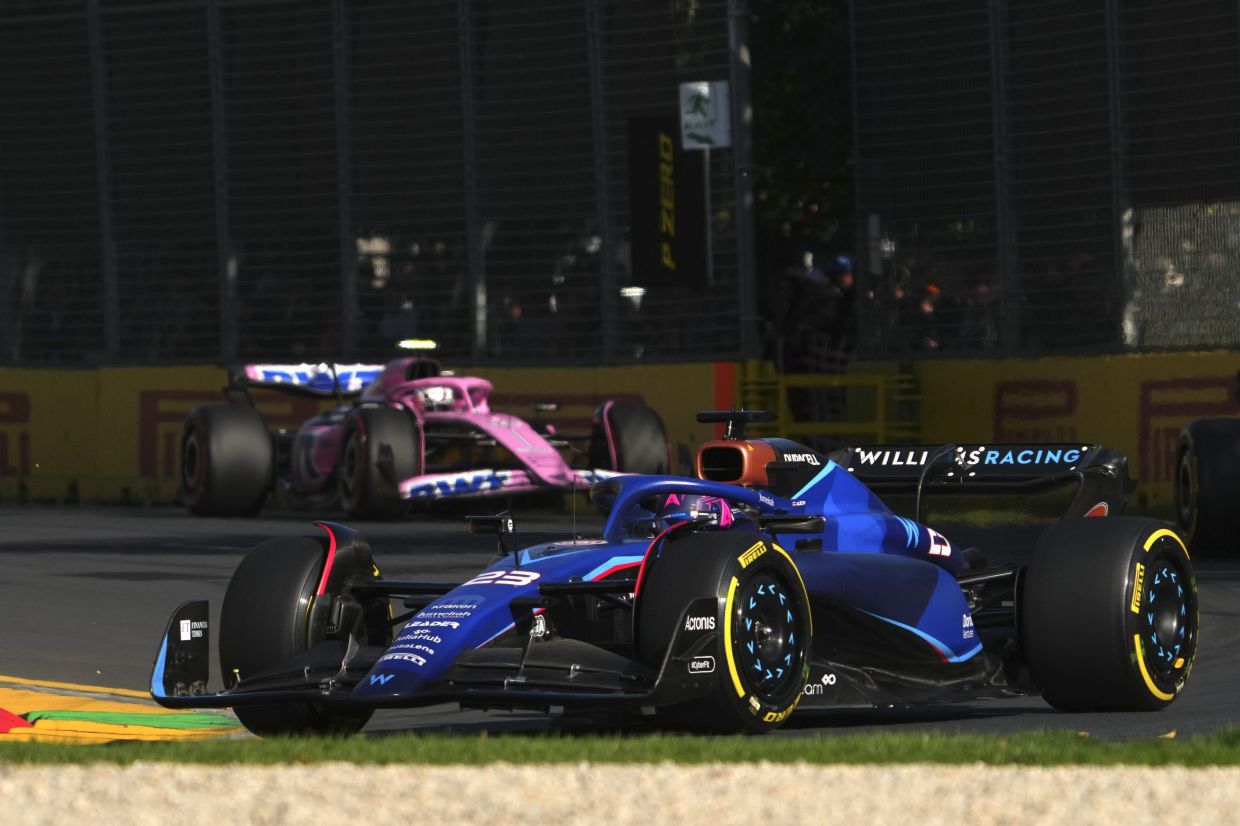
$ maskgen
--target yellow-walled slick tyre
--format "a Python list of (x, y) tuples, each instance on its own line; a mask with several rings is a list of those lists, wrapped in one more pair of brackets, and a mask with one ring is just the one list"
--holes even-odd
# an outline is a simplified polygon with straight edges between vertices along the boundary
[(1179, 534), (1157, 520), (1133, 517), (1068, 519), (1051, 527), (1041, 535), (1021, 586), (1018, 605), (1021, 643), (1033, 678), (1051, 705), (1068, 711), (1157, 710), (1171, 703), (1186, 685), (1197, 652), (1199, 620), (1196, 584), (1189, 555)]
[[(788, 554), (762, 535), (751, 531), (706, 531), (673, 532), (648, 562), (636, 601), (635, 634), (639, 659), (654, 668), (661, 666), (674, 633), (681, 628), (707, 628), (715, 631), (714, 656), (717, 677), (713, 695), (686, 708), (674, 709), (672, 713), (693, 726), (721, 731), (758, 733), (771, 730), (783, 724), (799, 703), (809, 668), (813, 633), (809, 599), (799, 573)], [(688, 613), (692, 602), (703, 597), (714, 597), (715, 612), (698, 616)]]

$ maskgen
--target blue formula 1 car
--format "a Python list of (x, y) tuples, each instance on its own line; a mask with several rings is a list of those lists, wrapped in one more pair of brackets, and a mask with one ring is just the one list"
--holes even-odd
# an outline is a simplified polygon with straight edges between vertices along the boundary
[[(218, 649), (225, 690), (208, 694), (209, 631), (206, 601), (184, 603), (173, 615), (158, 649), (151, 681), (151, 695), (166, 708), (232, 707), (243, 724), (259, 735), (357, 731), (377, 708), (452, 702), (479, 708), (619, 708), (712, 730), (762, 732), (776, 727), (800, 709), (933, 702), (1038, 693), (1059, 709), (1153, 710), (1171, 703), (1186, 684), (1197, 647), (1198, 607), (1192, 566), (1179, 535), (1155, 520), (1117, 516), (1132, 489), (1124, 456), (1097, 444), (849, 448), (828, 456), (782, 438), (745, 439), (744, 424), (766, 417), (756, 412), (700, 413), (701, 421), (727, 422), (726, 435), (699, 448), (695, 477), (619, 476), (593, 486), (592, 499), (609, 512), (602, 535), (518, 547), (509, 516), (471, 518), (472, 529), (500, 532), (502, 553), (485, 570), (463, 583), (383, 579), (363, 536), (344, 526), (321, 522), (315, 537), (270, 539), (245, 556), (229, 584), (221, 612)], [(1029, 491), (1068, 481), (1079, 484), (1069, 515), (1043, 532), (1027, 564), (991, 565), (984, 550), (962, 548), (920, 521), (895, 515), (873, 491), (907, 490), (920, 495), (928, 490)]]

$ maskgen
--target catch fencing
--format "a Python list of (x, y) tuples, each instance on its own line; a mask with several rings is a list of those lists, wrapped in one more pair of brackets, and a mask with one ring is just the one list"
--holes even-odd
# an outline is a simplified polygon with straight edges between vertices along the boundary
[(1105, 0), (1094, 4), (1056, 0), (870, 0), (854, 3), (858, 174), (859, 280), (867, 294), (862, 349), (873, 355), (1106, 353), (1240, 345), (1240, 106), (1240, 9), (1231, 0)]
[[(433, 341), (444, 360), (476, 363), (607, 363), (734, 359), (759, 353), (758, 284), (754, 269), (746, 0), (419, 0), (10, 0), (0, 4), (0, 364), (29, 366), (383, 358), (398, 340)], [(1240, 8), (1229, 0), (966, 0), (868, 0), (852, 3), (857, 214), (857, 329), (844, 346), (867, 358), (1108, 353), (1240, 345)], [(689, 82), (731, 83), (723, 118), (732, 125), (732, 145), (699, 151), (682, 146), (680, 87)], [(808, 301), (802, 326), (819, 324)], [(763, 333), (804, 339), (794, 328)]]
[(731, 95), (714, 114), (730, 124), (747, 96), (747, 65), (736, 57), (746, 21), (742, 3), (635, 0), (332, 0), (13, 0), (0, 10), (0, 364), (35, 365), (382, 358), (401, 340), (434, 341), (443, 358), (514, 363), (656, 361), (737, 357), (746, 338), (738, 305), (741, 275), (751, 250), (743, 189), (748, 120), (736, 119), (732, 145), (690, 150), (681, 147), (681, 83), (731, 83)]

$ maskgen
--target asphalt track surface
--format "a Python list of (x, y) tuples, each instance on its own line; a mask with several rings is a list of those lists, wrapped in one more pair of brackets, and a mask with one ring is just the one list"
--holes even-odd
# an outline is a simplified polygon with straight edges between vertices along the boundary
[[(169, 615), (184, 600), (209, 598), (215, 627), (228, 578), (243, 554), (261, 540), (280, 535), (315, 535), (314, 518), (341, 519), (340, 513), (279, 512), (252, 519), (202, 519), (175, 508), (11, 506), (0, 506), (0, 616), (4, 629), (0, 650), (0, 676), (144, 691), (157, 644)], [(820, 715), (796, 714), (776, 736), (787, 737), (872, 731), (998, 733), (1050, 729), (1075, 731), (1106, 738), (1204, 734), (1240, 723), (1240, 561), (1195, 560), (1200, 596), (1201, 644), (1194, 672), (1182, 696), (1170, 708), (1154, 713), (1070, 714), (1055, 711), (1035, 697), (924, 708), (846, 710)], [(495, 537), (467, 535), (459, 514), (454, 518), (417, 517), (402, 523), (351, 523), (367, 536), (385, 577), (454, 580), (472, 575), (495, 557)], [(532, 712), (480, 712), (444, 705), (421, 709), (379, 711), (368, 725), (366, 732), (433, 731), (510, 733), (582, 728), (583, 723)], [(572, 513), (518, 514), (518, 529), (530, 542), (571, 531)], [(978, 532), (962, 541), (988, 548), (1030, 545), (1034, 532), (1009, 529)], [(600, 526), (599, 519), (577, 514), (578, 531)]]

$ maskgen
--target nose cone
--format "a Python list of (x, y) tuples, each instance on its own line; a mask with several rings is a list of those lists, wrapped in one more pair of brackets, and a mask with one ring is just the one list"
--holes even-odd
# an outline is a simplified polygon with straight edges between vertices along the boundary
[(352, 694), (356, 699), (375, 701), (408, 697), (422, 690), (425, 685), (425, 677), (417, 671), (418, 664), (400, 657), (419, 657), (415, 654), (404, 654), (391, 652), (382, 656), (371, 670), (354, 688)]
[[(463, 651), (486, 643), (512, 627), (513, 619), (507, 599), (535, 592), (538, 573), (522, 579), (521, 587), (508, 583), (504, 576), (513, 576), (506, 568), (479, 576), (484, 583), (472, 587), (479, 589), (503, 587), (502, 599), (488, 599), (487, 595), (466, 587), (438, 599), (420, 611), (406, 624), (386, 651), (352, 691), (355, 698), (393, 704), (438, 686)], [(484, 584), (492, 581), (501, 582), (501, 586)]]

